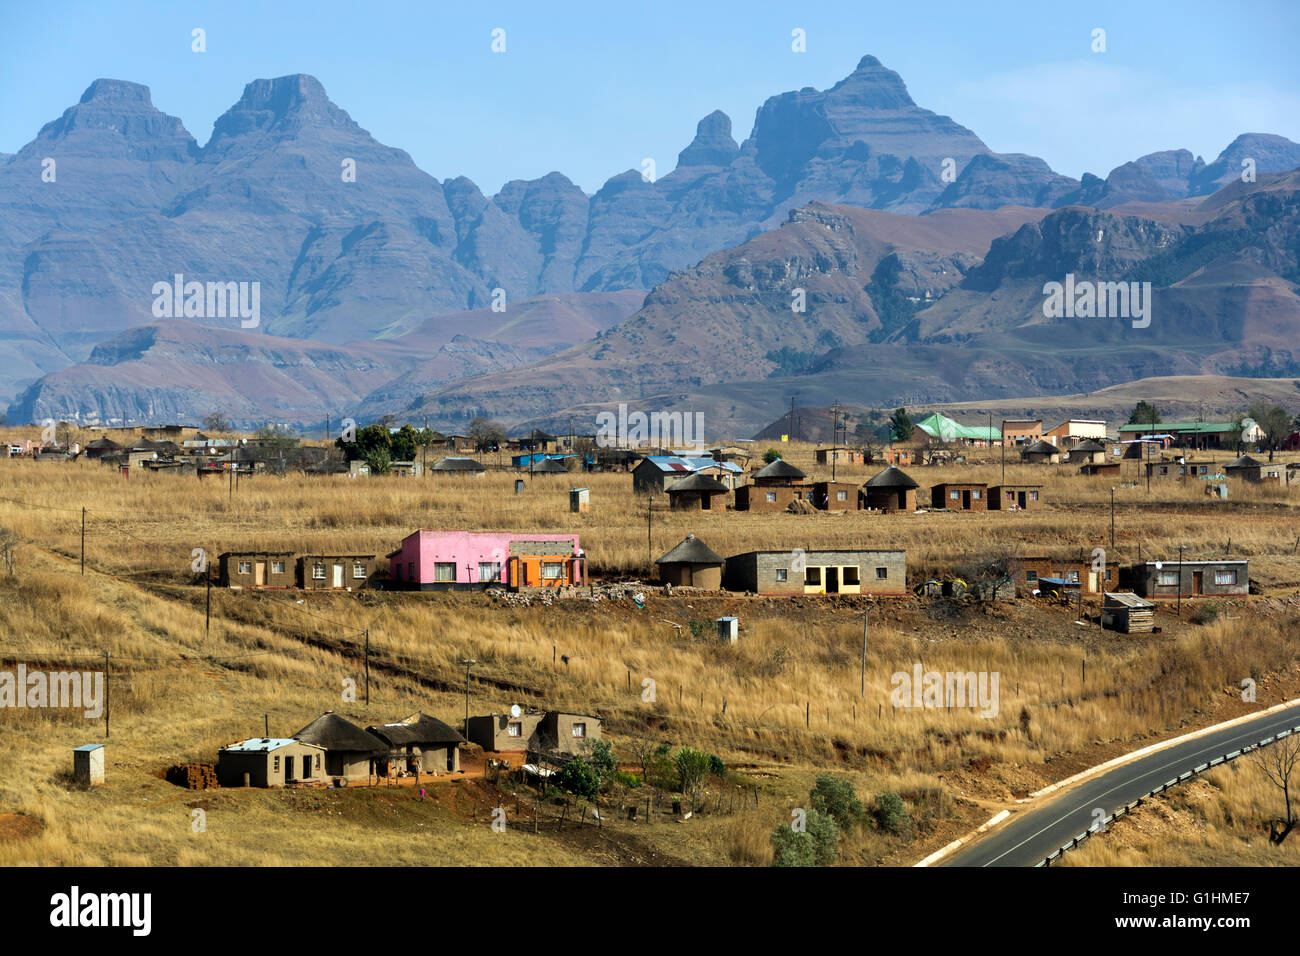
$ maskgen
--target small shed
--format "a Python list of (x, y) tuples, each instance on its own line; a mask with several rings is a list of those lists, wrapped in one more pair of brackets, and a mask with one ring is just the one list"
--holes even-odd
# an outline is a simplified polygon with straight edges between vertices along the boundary
[(719, 639), (722, 643), (735, 644), (738, 639), (738, 618), (734, 616), (725, 616), (716, 619)]
[(78, 784), (88, 786), (101, 785), (105, 782), (104, 767), (105, 748), (103, 744), (88, 744), (74, 748), (74, 779)]
[(656, 560), (660, 581), (666, 584), (716, 590), (720, 589), (724, 558), (711, 549), (693, 534), (689, 534), (682, 542)]
[(1152, 632), (1154, 627), (1154, 603), (1129, 592), (1105, 592), (1101, 615), (1102, 626), (1124, 633), (1135, 633)]
[(589, 488), (576, 488), (570, 490), (570, 509), (571, 513), (585, 513), (589, 510), (590, 498), (590, 492)]
[(1092, 463), (1081, 465), (1079, 471), (1081, 476), (1088, 477), (1105, 477), (1103, 476), (1118, 477), (1121, 473), (1121, 465), (1117, 462), (1107, 462), (1103, 463)]

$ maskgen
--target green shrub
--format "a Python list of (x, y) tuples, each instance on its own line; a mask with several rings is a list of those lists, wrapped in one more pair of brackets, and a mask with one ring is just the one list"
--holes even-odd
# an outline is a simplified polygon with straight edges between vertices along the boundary
[(903, 799), (896, 793), (891, 792), (877, 795), (874, 808), (872, 814), (878, 828), (885, 832), (897, 835), (903, 834), (909, 831), (911, 827), (911, 820)]
[(776, 827), (771, 836), (775, 855), (774, 866), (813, 866), (833, 862), (838, 856), (839, 827), (831, 817), (816, 810), (809, 809), (804, 816), (804, 832), (795, 831), (790, 823)]
[(762, 457), (765, 463), (770, 464), (774, 461), (781, 458), (781, 454), (776, 448), (768, 448)]
[(1203, 625), (1211, 623), (1220, 617), (1224, 611), (1221, 603), (1210, 601), (1202, 604), (1194, 610), (1190, 617), (1191, 622), (1199, 625)]
[(717, 777), (725, 777), (726, 773), (726, 767), (724, 762), (716, 755), (708, 754), (709, 772), (710, 774)]
[(634, 773), (619, 771), (613, 771), (607, 779), (612, 783), (618, 783), (630, 789), (638, 788), (642, 785), (642, 781), (639, 776)]
[(852, 783), (845, 779), (836, 777), (830, 774), (821, 774), (816, 779), (815, 787), (810, 791), (810, 804), (812, 808), (829, 815), (843, 828), (847, 829), (860, 823), (864, 813), (863, 805), (857, 797)]

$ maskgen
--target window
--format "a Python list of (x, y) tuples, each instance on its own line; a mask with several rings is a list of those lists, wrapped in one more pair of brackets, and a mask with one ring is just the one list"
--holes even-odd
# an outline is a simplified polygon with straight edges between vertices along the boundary
[(315, 757), (315, 766), (318, 771), (321, 767), (321, 754), (316, 754)]
[(951, 490), (949, 493), (949, 498), (953, 500), (958, 500), (960, 497), (960, 492), (957, 490)]
[(777, 582), (786, 582), (788, 579), (788, 570), (783, 568), (778, 568), (775, 572)]
[(481, 582), (490, 582), (498, 579), (500, 572), (500, 564), (497, 562), (479, 562), (478, 567), (478, 580)]
[(1179, 582), (1179, 576), (1177, 571), (1167, 571), (1163, 570), (1158, 572), (1157, 586), (1177, 586)]
[(773, 491), (769, 491), (765, 493), (765, 501), (774, 503), (776, 500), (776, 493)]
[(1031, 490), (1028, 494), (1028, 500), (1033, 501), (1037, 501), (1039, 497), (1039, 492), (1035, 490)]
[(280, 756), (276, 754), (273, 758), (273, 772), (280, 772)]
[(456, 575), (456, 566), (454, 562), (436, 562), (434, 566), (435, 573), (434, 578), (435, 582), (454, 582), (457, 580)]
[(507, 731), (508, 737), (522, 737), (522, 723), (518, 721), (512, 721), (508, 723)]
[(1214, 581), (1215, 585), (1236, 585), (1238, 580), (1237, 575), (1237, 571), (1232, 569), (1216, 569), (1214, 573)]
[(1065, 582), (1070, 583), (1079, 583), (1079, 570), (1070, 570), (1065, 573), (1064, 578)]
[(1007, 490), (1005, 493), (1005, 497), (1009, 500), (1015, 500), (1015, 490)]
[(1104, 575), (1104, 579), (1108, 581), (1112, 579), (1112, 568), (1107, 567), (1105, 570)]
[(313, 566), (312, 576), (314, 580), (325, 580), (326, 576), (326, 569), (324, 563), (315, 563)]
[(563, 570), (563, 566), (562, 562), (552, 562), (544, 561), (542, 564), (542, 576), (543, 580), (557, 580), (562, 578)]
[(1027, 584), (1033, 584), (1037, 583), (1038, 577), (1037, 572), (1033, 570), (1026, 570), (1025, 575)]
[(272, 562), (272, 574), (285, 574), (285, 562), (281, 560)]
[(884, 580), (888, 578), (888, 569), (885, 567), (876, 567), (876, 576), (877, 580)]
[(972, 499), (978, 500), (982, 498), (982, 489), (972, 489)]
[(572, 736), (575, 738), (585, 738), (586, 734), (586, 727), (585, 723), (575, 722), (572, 726)]
[(250, 574), (252, 571), (252, 562), (248, 561), (240, 561), (238, 564), (238, 570), (240, 574)]
[(414, 562), (408, 562), (408, 581), (415, 581), (416, 579), (415, 569)]
[(363, 580), (367, 577), (365, 563), (353, 563), (353, 578), (356, 580)]
[(821, 584), (822, 576), (822, 567), (807, 567), (805, 573), (805, 584), (816, 586)]
[(847, 490), (839, 490), (836, 494), (837, 500), (842, 501), (847, 501), (848, 495)]
[(841, 580), (843, 585), (860, 585), (859, 570), (857, 566), (846, 566), (841, 569)]

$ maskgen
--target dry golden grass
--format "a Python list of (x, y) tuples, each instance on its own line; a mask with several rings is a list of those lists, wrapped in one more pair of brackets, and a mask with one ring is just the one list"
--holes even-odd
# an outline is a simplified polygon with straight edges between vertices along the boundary
[[(192, 584), (192, 548), (387, 552), (415, 527), (578, 531), (595, 571), (608, 576), (645, 575), (649, 561), (692, 531), (723, 554), (770, 547), (906, 547), (910, 575), (936, 573), (997, 552), (1068, 555), (1109, 544), (1110, 483), (1050, 468), (1008, 467), (1008, 480), (1043, 483), (1044, 507), (1024, 513), (806, 516), (655, 511), (648, 552), (645, 503), (624, 473), (533, 479), (523, 495), (513, 495), (514, 474), (492, 473), (482, 480), (259, 477), (244, 481), (232, 501), (225, 483), (166, 475), (121, 476), (99, 465), (0, 461), (0, 524), (20, 536), (13, 578), (0, 574), (0, 654), (4, 659), (96, 665), (106, 650), (115, 662), (108, 786), (89, 792), (69, 789), (62, 777), (71, 747), (100, 738), (100, 726), (49, 711), (0, 711), (0, 811), (25, 811), (46, 822), (43, 836), (0, 849), (0, 862), (129, 863), (416, 862), (412, 831), (445, 862), (555, 863), (589, 859), (567, 845), (512, 832), (504, 841), (446, 811), (397, 809), (387, 824), (343, 794), (342, 816), (304, 810), (285, 794), (220, 794), (209, 811), (208, 841), (189, 831), (189, 806), (206, 797), (177, 790), (153, 775), (174, 761), (214, 757), (217, 747), (263, 730), (288, 735), (328, 708), (364, 725), (422, 709), (454, 722), (463, 711), (461, 658), (479, 660), (471, 687), (475, 712), (524, 702), (605, 714), (612, 740), (652, 723), (664, 742), (705, 747), (757, 773), (768, 795), (761, 812), (693, 821), (699, 826), (650, 828), (656, 845), (688, 862), (767, 862), (767, 836), (825, 767), (853, 772), (862, 797), (894, 788), (938, 813), (951, 796), (935, 776), (984, 757), (1052, 779), (1045, 759), (1175, 728), (1248, 676), (1288, 675), (1300, 657), (1300, 622), (1294, 610), (1266, 611), (1239, 600), (1213, 625), (1180, 625), (1162, 608), (1165, 635), (1132, 637), (1076, 627), (1071, 609), (1025, 601), (946, 614), (913, 598), (879, 602), (872, 614), (864, 698), (859, 689), (862, 613), (851, 601), (773, 600), (680, 592), (639, 612), (626, 602), (560, 601), (554, 607), (497, 605), (478, 595), (237, 593), (213, 589), (213, 633), (204, 634), (204, 590)], [(1212, 502), (1194, 488), (1173, 483), (1117, 492), (1117, 549), (1125, 559), (1186, 550), (1187, 558), (1222, 552), (1230, 535), (1233, 554), (1251, 557), (1251, 576), (1279, 595), (1300, 585), (1295, 492), (1233, 487), (1233, 501)], [(964, 710), (899, 711), (890, 706), (891, 675), (920, 661), (927, 670), (998, 671), (1000, 712), (990, 721)], [(341, 702), (343, 679), (360, 679), (363, 630), (372, 650), (371, 704)], [(990, 465), (910, 470), (923, 486), (964, 476), (996, 483), (1000, 468)], [(711, 619), (738, 613), (743, 637), (734, 647), (709, 641)], [(897, 851), (896, 843), (868, 832), (848, 855), (865, 863)], [(577, 483), (592, 488), (592, 511), (569, 515), (566, 492)], [(78, 574), (82, 507), (88, 508), (85, 576)], [(818, 479), (810, 448), (795, 448), (790, 458)], [(650, 706), (639, 699), (644, 677), (655, 679), (659, 699)]]

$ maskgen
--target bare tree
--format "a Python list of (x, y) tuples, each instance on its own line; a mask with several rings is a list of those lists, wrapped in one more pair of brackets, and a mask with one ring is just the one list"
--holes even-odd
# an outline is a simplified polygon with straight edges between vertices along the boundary
[(1292, 775), (1300, 761), (1300, 734), (1294, 733), (1267, 747), (1259, 748), (1252, 756), (1269, 781), (1280, 790), (1284, 806), (1285, 817), (1270, 819), (1270, 842), (1280, 846), (1298, 822), (1293, 808), (1290, 788), (1292, 784)]
[(13, 572), (12, 563), (14, 552), (19, 542), (18, 536), (11, 530), (7, 528), (0, 528), (0, 560), (3, 560), (7, 573), (12, 576)]

